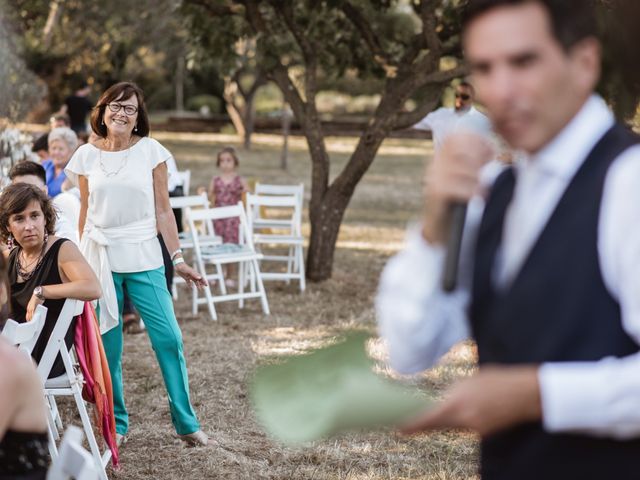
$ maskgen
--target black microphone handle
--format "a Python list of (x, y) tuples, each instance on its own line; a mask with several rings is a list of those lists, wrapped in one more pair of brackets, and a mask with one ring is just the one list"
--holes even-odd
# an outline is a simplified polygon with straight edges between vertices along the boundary
[(450, 227), (442, 281), (442, 287), (444, 291), (450, 292), (456, 289), (458, 268), (464, 227), (467, 208), (467, 204), (461, 203), (455, 203), (450, 206)]

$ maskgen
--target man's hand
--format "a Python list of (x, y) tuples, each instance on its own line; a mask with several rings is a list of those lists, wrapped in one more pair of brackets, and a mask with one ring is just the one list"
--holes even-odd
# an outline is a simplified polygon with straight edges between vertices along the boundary
[(471, 377), (461, 381), (452, 387), (441, 404), (427, 411), (401, 428), (404, 433), (415, 433), (426, 430), (453, 428), (465, 428), (474, 430), (483, 436), (488, 435), (518, 424), (541, 419), (542, 415), (539, 387), (537, 376), (538, 366), (488, 366), (480, 368), (479, 372)]
[(449, 207), (453, 202), (467, 203), (478, 190), (480, 169), (494, 157), (495, 153), (489, 142), (482, 136), (471, 133), (456, 133), (448, 136), (444, 141), (440, 149), (435, 153), (434, 158), (427, 168), (425, 174), (425, 201), (423, 237), (432, 244), (444, 244), (448, 230), (449, 216)]

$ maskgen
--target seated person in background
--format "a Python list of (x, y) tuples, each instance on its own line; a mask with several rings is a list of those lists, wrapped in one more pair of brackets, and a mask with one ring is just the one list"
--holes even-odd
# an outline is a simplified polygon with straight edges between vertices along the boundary
[[(71, 240), (77, 245), (79, 244), (78, 231), (78, 227), (80, 208), (80, 202), (78, 196), (71, 192), (63, 192), (51, 200), (57, 215), (55, 227), (55, 232), (56, 236)], [(27, 161), (23, 161), (15, 164), (8, 173), (12, 184), (21, 183), (26, 183), (36, 186), (46, 194), (47, 192), (45, 168), (35, 162)]]
[[(38, 155), (41, 162), (51, 159), (48, 152), (48, 138), (49, 132), (48, 132), (38, 137), (34, 142), (32, 149), (32, 151)], [(50, 130), (61, 127), (70, 127), (70, 120), (68, 115), (64, 114), (58, 114), (50, 117)]]
[[(50, 200), (42, 191), (33, 185), (19, 183), (8, 186), (0, 196), (0, 240), (9, 246), (9, 250), (3, 252), (8, 259), (8, 271), (11, 293), (11, 310), (13, 319), (19, 322), (30, 321), (37, 306), (43, 303), (48, 309), (44, 327), (32, 353), (34, 359), (37, 363), (42, 356), (57, 319), (67, 298), (73, 298), (86, 301), (95, 300), (101, 296), (101, 287), (93, 271), (73, 242), (56, 237), (54, 233), (56, 215)], [(51, 372), (51, 377), (60, 375), (65, 371), (59, 356)], [(68, 347), (72, 346), (74, 335), (74, 321), (65, 338)]]
[[(32, 363), (25, 355), (0, 337), (0, 478), (32, 480), (45, 480), (48, 462), (46, 409), (40, 380)], [(7, 266), (4, 257), (0, 254), (0, 317), (7, 307), (9, 294), (7, 282)], [(0, 318), (0, 324), (5, 322), (7, 318)]]
[(45, 169), (49, 196), (53, 198), (62, 192), (62, 185), (66, 179), (65, 168), (78, 145), (78, 140), (74, 131), (67, 127), (54, 128), (49, 134), (48, 141), (50, 160), (44, 161), (42, 165)]

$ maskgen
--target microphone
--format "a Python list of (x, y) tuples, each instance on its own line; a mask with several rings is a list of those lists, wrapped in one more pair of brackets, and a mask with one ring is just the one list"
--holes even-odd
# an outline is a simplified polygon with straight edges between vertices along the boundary
[(467, 203), (453, 203), (450, 207), (450, 225), (449, 236), (447, 242), (447, 248), (442, 280), (442, 287), (445, 292), (450, 292), (456, 289), (458, 268), (462, 242), (462, 238), (467, 210)]

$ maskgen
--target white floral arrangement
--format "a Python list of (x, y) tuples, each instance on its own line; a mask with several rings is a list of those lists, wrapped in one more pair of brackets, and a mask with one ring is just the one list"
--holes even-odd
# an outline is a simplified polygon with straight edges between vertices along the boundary
[(10, 169), (16, 163), (25, 160), (38, 161), (38, 156), (32, 152), (32, 148), (33, 140), (32, 136), (17, 129), (13, 128), (7, 128), (0, 131), (0, 190), (9, 183), (8, 174)]

